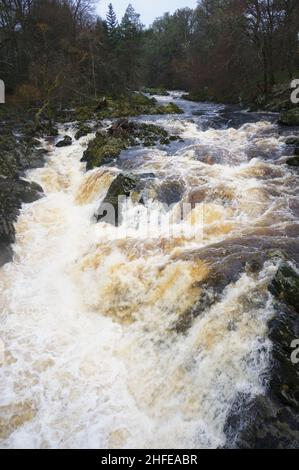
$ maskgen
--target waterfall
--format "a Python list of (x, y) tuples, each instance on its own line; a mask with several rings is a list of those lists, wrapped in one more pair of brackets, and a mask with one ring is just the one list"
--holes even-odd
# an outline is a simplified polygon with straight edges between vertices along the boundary
[[(273, 315), (273, 301), (267, 287), (277, 268), (277, 260), (262, 258), (265, 242), (270, 240), (276, 248), (288, 249), (285, 235), (294, 227), (294, 208), (298, 201), (298, 179), (281, 161), (285, 148), (275, 124), (263, 119), (253, 123), (246, 122), (238, 128), (211, 125), (221, 118), (221, 105), (186, 103), (179, 93), (173, 93), (169, 99), (176, 99), (185, 112), (183, 116), (143, 117), (137, 119), (158, 124), (185, 140), (165, 148), (128, 149), (116, 163), (87, 172), (81, 158), (92, 135), (82, 138), (69, 147), (57, 148), (46, 142), (49, 151), (45, 167), (29, 171), (26, 177), (42, 186), (46, 196), (32, 204), (24, 205), (17, 222), (13, 261), (0, 269), (0, 317), (5, 359), (0, 369), (0, 446), (6, 448), (120, 448), (215, 448), (225, 444), (224, 424), (236, 396), (240, 392), (253, 396), (262, 392), (272, 346), (268, 336), (268, 323)], [(127, 203), (123, 209), (124, 223), (118, 227), (96, 222), (94, 215), (116, 176), (125, 171), (138, 174), (152, 173), (155, 177), (148, 184), (145, 204)], [(165, 180), (171, 186), (173, 181), (180, 181), (183, 192), (180, 200), (167, 209), (154, 195), (165, 190)], [(182, 203), (197, 203), (195, 207), (179, 227), (176, 215)], [(150, 234), (143, 222), (160, 211), (163, 221), (158, 228), (150, 222)], [(258, 269), (246, 269), (246, 262), (259, 255), (262, 262)], [(75, 130), (68, 126), (67, 133), (74, 137)], [(66, 134), (66, 127), (61, 125), (60, 134)]]

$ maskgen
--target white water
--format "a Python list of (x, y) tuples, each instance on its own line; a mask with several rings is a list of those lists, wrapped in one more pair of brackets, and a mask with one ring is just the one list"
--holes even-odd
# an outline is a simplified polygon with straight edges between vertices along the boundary
[[(222, 446), (225, 442), (223, 427), (231, 405), (238, 391), (245, 391), (253, 394), (262, 392), (261, 378), (268, 365), (271, 344), (267, 337), (267, 322), (273, 313), (267, 284), (275, 272), (275, 263), (267, 262), (259, 274), (240, 273), (237, 281), (226, 287), (218, 301), (198, 315), (184, 333), (178, 333), (175, 326), (207, 290), (201, 285), (209, 278), (212, 266), (199, 256), (188, 256), (192, 251), (232, 237), (240, 238), (249, 231), (270, 226), (280, 227), (292, 219), (288, 209), (290, 195), (276, 198), (269, 189), (273, 183), (286, 187), (291, 176), (285, 168), (256, 158), (248, 162), (245, 157), (249, 147), (282, 151), (283, 145), (276, 136), (264, 137), (263, 132), (275, 127), (268, 123), (248, 124), (239, 129), (201, 131), (199, 124), (183, 118), (168, 117), (157, 122), (188, 140), (173, 156), (160, 149), (147, 150), (127, 162), (129, 168), (141, 173), (153, 171), (161, 181), (172, 176), (182, 179), (186, 187), (185, 200), (197, 191), (205, 192), (205, 239), (197, 243), (188, 238), (148, 239), (132, 231), (128, 239), (122, 229), (96, 223), (92, 217), (119, 169), (115, 168), (95, 170), (87, 174), (80, 158), (90, 136), (64, 149), (51, 147), (46, 167), (29, 172), (28, 178), (41, 184), (45, 192), (45, 198), (24, 207), (16, 225), (17, 235), (14, 261), (0, 269), (1, 298), (0, 303), (1, 336), (5, 346), (5, 360), (0, 370), (0, 445), (4, 448), (171, 448), (198, 448)], [(130, 207), (125, 215), (127, 219), (136, 217), (136, 208)], [(189, 220), (192, 234), (195, 221)]]

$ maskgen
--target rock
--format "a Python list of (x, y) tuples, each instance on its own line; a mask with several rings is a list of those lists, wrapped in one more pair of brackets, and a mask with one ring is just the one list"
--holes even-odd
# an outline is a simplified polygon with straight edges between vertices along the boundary
[(184, 111), (180, 108), (176, 104), (171, 102), (172, 103), (166, 104), (168, 105), (160, 106), (156, 107), (156, 113), (154, 114), (184, 114)]
[(0, 177), (0, 244), (2, 253), (6, 253), (6, 256), (1, 256), (2, 262), (9, 260), (11, 251), (8, 245), (15, 242), (15, 234), (14, 223), (16, 220), (19, 213), (22, 203), (30, 203), (42, 197), (43, 190), (39, 185), (25, 181), (21, 179), (11, 179)]
[(290, 264), (283, 262), (278, 271), (269, 288), (270, 291), (275, 297), (296, 309), (299, 314), (299, 276)]
[(287, 111), (285, 111), (280, 114), (278, 122), (283, 125), (288, 126), (299, 126), (299, 108), (295, 108)]
[(286, 160), (286, 164), (290, 166), (297, 167), (299, 166), (299, 156), (297, 156), (289, 158)]
[(44, 162), (45, 150), (37, 147), (41, 143), (36, 139), (32, 138), (28, 139), (27, 136), (16, 138), (11, 132), (5, 135), (1, 135), (0, 140), (0, 149), (1, 153), (0, 166), (0, 175), (10, 178), (15, 178), (24, 174), (27, 169), (32, 168), (36, 168), (42, 166)]
[(292, 351), (291, 344), (294, 338), (299, 338), (299, 332), (298, 313), (289, 311), (278, 309), (273, 320), (269, 324), (269, 337), (273, 345), (269, 369), (265, 378), (265, 392), (254, 397), (240, 393), (236, 397), (226, 421), (224, 429), (227, 439), (226, 447), (230, 448), (253, 449), (294, 449), (299, 447), (299, 427), (298, 423), (299, 411), (299, 380), (298, 367), (290, 361)]
[(294, 145), (299, 146), (299, 137), (294, 136), (292, 137), (287, 138), (285, 142), (287, 146), (288, 145)]
[(37, 147), (41, 144), (35, 137), (37, 134), (34, 128), (34, 123), (28, 121), (23, 125), (19, 125), (6, 126), (0, 129), (0, 150), (1, 154), (0, 165), (0, 266), (6, 262), (10, 261), (12, 257), (12, 250), (9, 244), (14, 243), (15, 237), (14, 223), (18, 216), (22, 203), (30, 203), (42, 196), (43, 190), (39, 185), (25, 181), (21, 178), (29, 168), (34, 168), (42, 166), (44, 162), (45, 150)]
[(75, 135), (75, 139), (78, 140), (83, 137), (87, 135), (92, 132), (92, 130), (90, 126), (84, 124), (80, 124), (78, 129)]
[[(12, 260), (13, 254), (13, 252), (11, 246), (5, 243), (1, 243), (0, 241), (0, 267)], [(1, 227), (0, 229), (1, 231)]]
[(270, 360), (270, 366), (264, 378), (264, 393), (256, 396), (251, 396), (245, 393), (239, 393), (235, 399), (225, 424), (224, 431), (227, 437), (227, 447), (258, 449), (284, 449), (288, 448), (294, 449), (299, 447), (299, 427), (298, 423), (299, 411), (299, 375), (298, 366), (290, 361), (293, 350), (292, 343), (295, 338), (299, 338), (299, 323), (298, 318), (299, 308), (299, 276), (289, 263), (283, 261), (277, 273), (269, 287), (270, 292), (282, 303), (276, 304), (274, 317), (269, 323), (269, 331), (268, 336), (272, 344), (272, 348)]
[(71, 137), (66, 135), (67, 136), (64, 136), (63, 140), (59, 141), (56, 145), (57, 149), (58, 148), (64, 147), (72, 145), (72, 139)]
[(214, 99), (213, 98), (210, 93), (208, 87), (204, 87), (203, 89), (191, 92), (182, 96), (183, 99), (190, 101), (197, 102), (202, 102), (211, 101)]
[[(105, 218), (105, 221), (117, 226), (121, 224), (121, 214), (119, 214), (119, 197), (126, 196), (124, 197), (129, 197), (131, 194), (137, 187), (140, 182), (140, 178), (138, 176), (131, 174), (119, 174), (115, 179), (110, 186), (106, 196), (97, 213), (95, 216), (98, 222), (99, 222)], [(112, 206), (115, 212), (109, 217), (110, 214), (107, 214), (107, 206), (108, 204)]]
[(128, 144), (124, 139), (112, 137), (100, 132), (98, 132), (93, 140), (89, 142), (87, 150), (84, 153), (81, 161), (87, 162), (86, 169), (90, 170), (96, 167), (99, 167), (110, 162), (115, 158), (116, 158), (120, 155), (121, 151), (127, 148)]
[(160, 202), (165, 203), (169, 205), (179, 202), (182, 198), (185, 191), (185, 185), (183, 181), (170, 178), (167, 178), (161, 183), (157, 189), (157, 198)]
[(143, 174), (139, 174), (139, 177), (143, 179), (155, 179), (156, 177), (157, 176), (153, 173), (141, 173)]
[(299, 156), (299, 144), (298, 144), (295, 149), (294, 154), (297, 156)]
[(133, 133), (137, 126), (133, 122), (128, 120), (129, 119), (120, 119), (111, 125), (111, 126), (108, 131), (108, 135), (118, 138), (122, 138), (126, 139)]
[(131, 122), (127, 119), (120, 119), (111, 125), (106, 133), (103, 131), (97, 132), (95, 139), (89, 142), (87, 150), (84, 153), (81, 161), (87, 162), (86, 170), (89, 170), (109, 163), (119, 156), (122, 150), (126, 150), (130, 147), (141, 145), (148, 146), (156, 145), (158, 143), (165, 144), (166, 139), (168, 144), (173, 140), (177, 140), (178, 136), (169, 136), (167, 132), (161, 127), (150, 124), (143, 124)]

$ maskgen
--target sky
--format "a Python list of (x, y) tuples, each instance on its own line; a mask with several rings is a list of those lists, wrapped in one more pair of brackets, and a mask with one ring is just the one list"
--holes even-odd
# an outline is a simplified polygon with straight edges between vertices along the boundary
[(157, 17), (161, 16), (166, 12), (172, 13), (179, 8), (189, 7), (193, 8), (197, 5), (197, 0), (99, 0), (99, 5), (97, 8), (99, 15), (103, 18), (105, 18), (109, 3), (112, 3), (119, 20), (121, 19), (123, 15), (128, 4), (131, 3), (135, 9), (141, 16), (141, 20), (144, 25), (149, 26)]

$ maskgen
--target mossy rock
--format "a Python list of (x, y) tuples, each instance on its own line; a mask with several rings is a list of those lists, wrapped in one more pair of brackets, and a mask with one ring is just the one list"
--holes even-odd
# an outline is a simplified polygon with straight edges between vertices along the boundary
[(130, 99), (129, 102), (136, 106), (150, 106), (156, 103), (156, 100), (153, 98), (149, 98), (142, 93), (134, 93)]
[[(117, 97), (109, 97), (105, 98), (105, 106), (99, 106), (97, 101), (84, 106), (77, 107), (70, 117), (69, 115), (69, 120), (74, 120), (82, 122), (86, 122), (92, 120), (96, 117), (100, 119), (115, 118), (119, 118), (142, 115), (173, 114), (182, 114), (183, 112), (178, 106), (173, 103), (168, 104), (164, 106), (157, 106), (157, 102), (155, 98), (150, 98), (141, 93), (133, 93), (124, 95)], [(67, 120), (66, 115), (63, 120)]]
[(155, 113), (152, 114), (184, 114), (184, 111), (180, 108), (176, 104), (171, 102), (171, 103), (168, 104), (163, 106), (159, 106), (155, 108)]
[(291, 110), (283, 112), (280, 114), (278, 122), (283, 125), (288, 126), (299, 126), (299, 108), (296, 108)]
[(87, 135), (92, 132), (92, 130), (90, 126), (84, 124), (80, 124), (78, 127), (78, 129), (75, 135), (75, 139), (78, 140), (83, 137)]
[(182, 98), (188, 101), (199, 102), (212, 101), (213, 99), (213, 97), (211, 96), (209, 91), (207, 87), (205, 87), (205, 88), (199, 91), (194, 91), (184, 95), (183, 96)]
[(135, 146), (142, 145), (149, 147), (153, 146), (159, 143), (163, 145), (169, 144), (171, 141), (179, 139), (177, 136), (169, 136), (168, 132), (161, 127), (150, 124), (143, 124), (132, 122), (126, 119), (120, 119), (111, 125), (107, 132), (98, 132), (94, 140), (90, 141), (87, 149), (84, 153), (82, 160), (87, 162), (87, 171), (111, 162), (120, 155), (121, 151)]
[(77, 121), (89, 121), (93, 119), (95, 115), (94, 106), (92, 105), (87, 105), (83, 106), (77, 107), (72, 118)]
[(95, 139), (90, 142), (87, 149), (83, 155), (82, 161), (86, 161), (87, 163), (86, 169), (90, 170), (96, 167), (98, 167), (111, 162), (115, 158), (119, 156), (122, 150), (126, 149), (128, 145), (126, 141), (122, 139), (108, 136), (101, 133), (97, 133)]
[(269, 287), (270, 292), (276, 297), (280, 300), (291, 306), (295, 308), (299, 314), (299, 276), (290, 264), (284, 262), (279, 268), (275, 277)]

